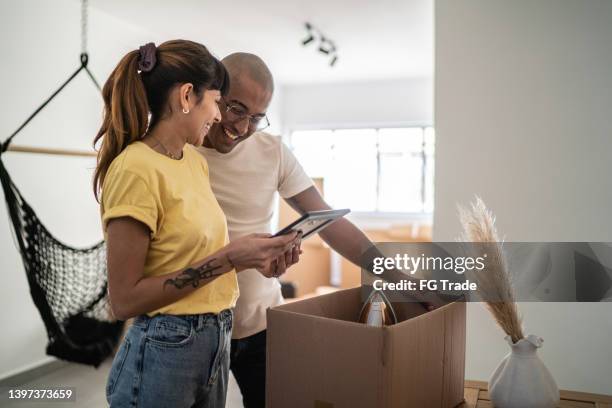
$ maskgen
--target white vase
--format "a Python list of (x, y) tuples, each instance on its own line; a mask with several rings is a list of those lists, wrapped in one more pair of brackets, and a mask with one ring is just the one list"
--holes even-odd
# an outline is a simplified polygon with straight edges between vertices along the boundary
[(557, 384), (548, 370), (537, 354), (537, 349), (542, 346), (543, 339), (534, 335), (529, 335), (525, 338), (513, 343), (510, 336), (505, 337), (511, 348), (511, 352), (504, 358), (492, 375), (489, 381), (489, 395), (494, 407), (499, 408), (553, 408), (557, 406), (560, 398)]

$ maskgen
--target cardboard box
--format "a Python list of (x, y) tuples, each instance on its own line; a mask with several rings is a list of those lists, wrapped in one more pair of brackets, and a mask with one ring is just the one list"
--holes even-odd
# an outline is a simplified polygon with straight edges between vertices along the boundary
[(279, 306), (267, 311), (267, 408), (408, 408), (450, 408), (462, 403), (464, 390), (466, 308), (463, 302), (452, 303), (427, 314), (419, 303), (394, 304), (400, 323), (382, 328), (370, 327), (357, 322), (361, 304), (360, 288), (353, 288)]

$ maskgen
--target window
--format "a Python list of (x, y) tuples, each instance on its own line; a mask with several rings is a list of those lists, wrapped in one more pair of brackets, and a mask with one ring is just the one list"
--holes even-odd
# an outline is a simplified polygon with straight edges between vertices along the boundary
[(434, 142), (435, 138), (434, 129), (430, 127), (412, 127), (406, 128), (354, 129), (299, 131), (291, 132), (290, 143), (295, 155), (311, 177), (324, 177), (326, 200), (336, 208), (349, 208), (357, 212), (418, 213), (433, 213), (433, 203)]

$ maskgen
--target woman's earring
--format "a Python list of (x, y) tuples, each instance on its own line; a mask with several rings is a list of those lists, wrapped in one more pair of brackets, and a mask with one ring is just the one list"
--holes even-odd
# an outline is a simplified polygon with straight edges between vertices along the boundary
[(189, 113), (189, 109), (183, 108), (182, 111), (184, 114), (188, 114)]

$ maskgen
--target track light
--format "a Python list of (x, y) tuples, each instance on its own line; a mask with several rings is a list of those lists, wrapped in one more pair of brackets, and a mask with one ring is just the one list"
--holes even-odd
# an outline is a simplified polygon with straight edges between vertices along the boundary
[(337, 56), (335, 43), (327, 38), (317, 29), (309, 22), (305, 22), (304, 25), (307, 31), (307, 35), (301, 42), (303, 46), (306, 46), (314, 41), (318, 38), (319, 42), (318, 51), (323, 54), (327, 56), (331, 56), (331, 59), (329, 63), (330, 66), (334, 66), (337, 61), (338, 57)]
[(309, 35), (306, 39), (302, 40), (302, 44), (305, 46), (311, 42), (314, 41), (315, 38), (314, 37), (312, 34), (309, 34)]
[(304, 24), (307, 31), (307, 33), (308, 37), (307, 37), (303, 40), (302, 41), (302, 45), (306, 46), (308, 44), (312, 42), (315, 38), (313, 34), (313, 28), (311, 24), (307, 22)]
[(325, 55), (329, 55), (335, 52), (336, 48), (334, 44), (329, 40), (324, 37), (321, 37), (321, 43), (320, 41), (319, 51)]

